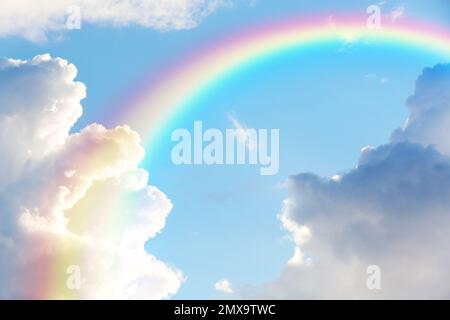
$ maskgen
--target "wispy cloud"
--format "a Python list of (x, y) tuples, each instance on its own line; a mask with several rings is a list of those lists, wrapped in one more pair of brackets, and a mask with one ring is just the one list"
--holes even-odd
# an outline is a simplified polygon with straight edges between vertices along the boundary
[(390, 17), (392, 21), (396, 21), (404, 17), (406, 13), (406, 10), (404, 5), (402, 5), (395, 7), (390, 13)]
[(165, 31), (195, 28), (201, 20), (219, 8), (229, 4), (232, 0), (57, 0), (1, 0), (0, 5), (0, 36), (21, 36), (34, 41), (43, 41), (49, 32), (62, 31), (68, 28), (67, 22), (72, 18), (73, 14), (77, 14), (83, 23), (116, 26), (138, 25), (147, 28)]
[(369, 73), (371, 74), (367, 74), (364, 76), (366, 80), (373, 81), (377, 82), (383, 85), (389, 82), (389, 81), (388, 77), (384, 76), (380, 76), (380, 75), (373, 73)]
[(248, 134), (248, 128), (245, 123), (244, 123), (239, 120), (234, 112), (230, 113), (228, 113), (227, 117), (230, 122), (237, 131), (237, 136), (240, 142), (246, 145), (247, 146), (249, 150), (254, 150), (257, 146), (257, 141), (255, 141), (253, 135)]

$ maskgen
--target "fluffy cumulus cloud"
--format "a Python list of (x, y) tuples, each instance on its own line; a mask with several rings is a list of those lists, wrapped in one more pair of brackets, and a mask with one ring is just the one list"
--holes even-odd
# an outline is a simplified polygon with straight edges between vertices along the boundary
[(47, 32), (66, 29), (78, 25), (76, 21), (79, 12), (82, 23), (91, 23), (104, 25), (123, 26), (133, 24), (165, 31), (193, 28), (206, 16), (225, 4), (229, 3), (229, 0), (57, 0), (2, 0), (0, 4), (0, 36), (15, 35), (20, 35), (32, 40), (44, 40)]
[[(146, 252), (143, 244), (162, 230), (172, 206), (170, 200), (154, 186), (148, 185), (148, 173), (138, 166), (145, 154), (138, 135), (127, 126), (107, 129), (98, 124), (93, 124), (76, 133), (69, 132), (82, 113), (81, 100), (86, 96), (84, 84), (74, 81), (77, 71), (75, 66), (62, 59), (41, 55), (27, 61), (6, 59), (0, 60), (0, 147), (2, 151), (0, 181), (0, 273), (0, 298), (165, 298), (176, 292), (183, 281), (181, 272), (165, 264)], [(78, 275), (78, 279), (68, 279)]]
[[(367, 147), (363, 149), (357, 167), (345, 174), (328, 179), (312, 174), (299, 174), (290, 178), (289, 183), (291, 194), (284, 202), (284, 208), (280, 216), (283, 225), (291, 234), (296, 246), (294, 255), (278, 279), (266, 286), (264, 296), (274, 298), (450, 298), (450, 282), (446, 281), (450, 267), (449, 243), (450, 239), (450, 141), (448, 136), (450, 125), (450, 64), (425, 69), (417, 81), (415, 93), (406, 101), (411, 114), (404, 127), (395, 131), (389, 143), (378, 147)], [(381, 290), (369, 290), (366, 284), (374, 279), (367, 272), (370, 265), (378, 266), (381, 273)]]
[(427, 68), (416, 82), (416, 93), (407, 99), (407, 106), (410, 114), (404, 127), (395, 131), (392, 137), (393, 142), (409, 141), (426, 145), (432, 144), (444, 154), (450, 154), (449, 124), (450, 124), (450, 85), (449, 66), (442, 64), (432, 68)]

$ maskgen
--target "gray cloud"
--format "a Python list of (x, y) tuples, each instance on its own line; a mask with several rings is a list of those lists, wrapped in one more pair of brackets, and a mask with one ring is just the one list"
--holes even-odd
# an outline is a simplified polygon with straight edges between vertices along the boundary
[[(374, 148), (364, 148), (356, 168), (340, 176), (330, 179), (311, 174), (300, 174), (289, 178), (290, 196), (284, 202), (284, 208), (280, 215), (283, 225), (291, 234), (296, 246), (295, 253), (278, 279), (266, 285), (262, 293), (264, 297), (279, 298), (450, 298), (450, 284), (446, 279), (450, 264), (448, 245), (450, 238), (450, 141), (448, 135), (450, 124), (450, 65), (438, 65), (433, 68), (426, 68), (417, 81), (415, 93), (407, 101), (410, 115), (405, 127), (394, 132), (391, 143)], [(382, 273), (382, 290), (368, 290), (366, 286), (368, 265), (379, 265)]]

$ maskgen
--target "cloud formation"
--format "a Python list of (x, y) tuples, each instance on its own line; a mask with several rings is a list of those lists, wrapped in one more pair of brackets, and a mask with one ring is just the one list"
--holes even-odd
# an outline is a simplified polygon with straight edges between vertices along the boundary
[(416, 82), (416, 92), (407, 101), (407, 107), (409, 111), (409, 116), (404, 127), (395, 131), (392, 137), (392, 142), (409, 141), (425, 145), (432, 144), (441, 152), (450, 156), (450, 140), (448, 136), (448, 130), (450, 122), (450, 83), (449, 68), (448, 64), (441, 64), (431, 68), (426, 68)]
[[(172, 205), (169, 199), (155, 187), (148, 185), (148, 173), (138, 166), (144, 155), (138, 134), (124, 125), (109, 130), (98, 124), (92, 124), (77, 133), (68, 133), (83, 111), (80, 102), (86, 95), (84, 84), (74, 81), (77, 73), (75, 66), (62, 59), (41, 55), (27, 61), (6, 59), (0, 60), (0, 147), (3, 152), (0, 162), (2, 169), (0, 177), (0, 264), (0, 298), (123, 298), (156, 299), (169, 297), (177, 291), (183, 280), (181, 272), (168, 266), (145, 251), (144, 243), (162, 230)], [(75, 290), (67, 286), (69, 266), (80, 268), (80, 287)]]
[[(291, 234), (296, 247), (294, 255), (278, 279), (265, 287), (264, 296), (274, 298), (450, 298), (450, 285), (446, 280), (450, 264), (448, 245), (450, 238), (450, 141), (447, 134), (450, 123), (450, 64), (425, 69), (417, 81), (415, 93), (406, 101), (410, 114), (405, 127), (395, 131), (390, 143), (377, 147), (367, 147), (363, 149), (357, 167), (346, 174), (328, 179), (312, 174), (300, 174), (289, 178), (290, 196), (284, 202), (284, 208), (280, 216), (283, 225)], [(370, 290), (366, 287), (367, 269), (372, 264), (381, 268), (381, 290)]]
[(82, 23), (118, 26), (137, 25), (164, 31), (194, 28), (203, 18), (229, 2), (229, 0), (57, 0), (2, 0), (0, 4), (0, 36), (18, 35), (34, 41), (45, 39), (48, 32), (67, 29), (67, 22), (79, 11), (73, 10), (74, 6), (80, 9)]
[(234, 291), (230, 282), (226, 279), (223, 279), (214, 284), (216, 285), (214, 286), (217, 291), (227, 294), (233, 294), (234, 292)]

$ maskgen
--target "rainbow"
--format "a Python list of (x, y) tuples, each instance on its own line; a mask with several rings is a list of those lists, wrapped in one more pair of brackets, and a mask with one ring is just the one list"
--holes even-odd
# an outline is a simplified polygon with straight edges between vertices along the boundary
[(255, 27), (217, 42), (182, 60), (162, 74), (144, 78), (134, 91), (128, 93), (116, 110), (121, 121), (126, 123), (140, 133), (147, 147), (156, 142), (159, 134), (168, 122), (187, 108), (196, 98), (213, 85), (225, 79), (230, 75), (244, 68), (253, 62), (287, 52), (293, 49), (335, 41), (342, 41), (343, 43), (363, 41), (369, 45), (374, 43), (393, 44), (423, 49), (442, 54), (445, 58), (450, 57), (450, 32), (436, 26), (415, 22), (394, 22), (384, 19), (380, 29), (369, 29), (366, 24), (366, 17), (346, 17), (335, 18), (294, 19), (290, 21)]

